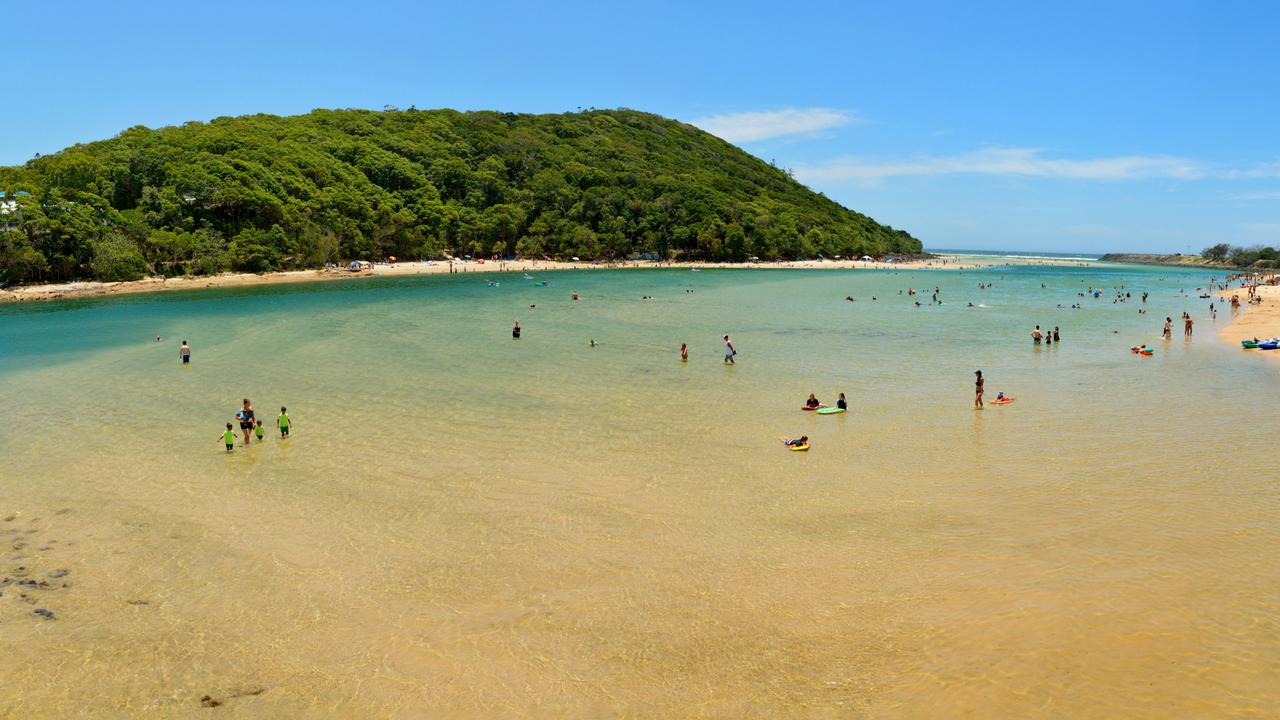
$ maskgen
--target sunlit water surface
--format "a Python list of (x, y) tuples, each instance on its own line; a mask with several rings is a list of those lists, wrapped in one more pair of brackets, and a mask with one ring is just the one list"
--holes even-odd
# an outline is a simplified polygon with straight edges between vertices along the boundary
[[(0, 578), (0, 716), (207, 716), (201, 698), (229, 717), (1268, 717), (1280, 708), (1280, 497), (1277, 487), (1278, 365), (1218, 343), (1198, 288), (1208, 275), (1171, 269), (1010, 267), (967, 272), (631, 271), (546, 274), (550, 288), (509, 275), (387, 279), (0, 307)], [(282, 404), (295, 419), (295, 435), (224, 453), (219, 433), (246, 396), (269, 425)], [(985, 372), (989, 399), (1001, 390), (1019, 398), (1010, 406), (972, 409), (973, 369)], [(1187, 309), (1198, 320), (1195, 340), (1161, 341), (1160, 324)], [(797, 410), (809, 391), (829, 402), (844, 390), (852, 411), (823, 417)], [(1061, 326), (1062, 343), (1033, 348), (1032, 325)], [(810, 435), (809, 453), (786, 452), (779, 436)], [(724, 332), (740, 350), (736, 366), (721, 363)], [(193, 365), (179, 365), (176, 346), (185, 337), (195, 347)], [(1151, 359), (1128, 352), (1138, 342), (1157, 346)], [(898, 290), (923, 288), (921, 309)], [(1099, 300), (1076, 297), (1090, 285), (1104, 288)], [(1119, 285), (1135, 297), (1113, 305)], [(945, 304), (927, 305), (936, 284)]]

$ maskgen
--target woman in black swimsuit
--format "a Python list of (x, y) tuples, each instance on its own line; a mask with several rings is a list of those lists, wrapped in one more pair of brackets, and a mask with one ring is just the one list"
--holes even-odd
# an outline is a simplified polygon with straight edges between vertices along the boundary
[(979, 408), (983, 407), (983, 403), (984, 381), (982, 371), (975, 371), (976, 378), (975, 385), (975, 407)]
[(247, 446), (250, 442), (250, 436), (255, 424), (254, 422), (255, 414), (252, 408), (250, 399), (244, 398), (241, 411), (236, 415), (239, 418), (240, 428), (244, 436), (244, 441)]

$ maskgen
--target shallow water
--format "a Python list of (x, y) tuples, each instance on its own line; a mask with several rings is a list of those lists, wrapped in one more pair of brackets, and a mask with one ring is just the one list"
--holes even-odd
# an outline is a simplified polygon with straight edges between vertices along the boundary
[[(1263, 717), (1280, 705), (1280, 490), (1276, 489), (1277, 366), (1217, 342), (1204, 300), (1193, 298), (1207, 274), (1172, 269), (1016, 267), (964, 272), (634, 271), (544, 274), (548, 288), (505, 275), (495, 289), (470, 275), (163, 294), (0, 308), (0, 381), (7, 420), (0, 428), (0, 576), (49, 583), (0, 587), (0, 715), (198, 715), (205, 695), (235, 716), (510, 717)], [(248, 396), (270, 428), (278, 406), (288, 405), (296, 435), (223, 453), (219, 431)], [(989, 399), (1002, 390), (1019, 398), (1012, 406), (972, 410), (972, 370), (984, 369)], [(828, 401), (846, 391), (852, 412), (823, 418), (797, 410), (809, 391)], [(1161, 321), (1187, 310), (1198, 320), (1194, 341), (1159, 339)], [(900, 289), (941, 287), (944, 305), (914, 308)], [(1033, 324), (1062, 327), (1062, 343), (1033, 349), (1028, 334)], [(809, 454), (785, 452), (779, 436), (810, 435)], [(736, 366), (721, 363), (722, 333), (740, 349)], [(182, 337), (195, 347), (192, 366), (176, 360)], [(1138, 342), (1158, 348), (1151, 359), (1127, 351)], [(1089, 285), (1105, 288), (1101, 300), (1076, 298)], [(1121, 284), (1136, 298), (1110, 303)]]

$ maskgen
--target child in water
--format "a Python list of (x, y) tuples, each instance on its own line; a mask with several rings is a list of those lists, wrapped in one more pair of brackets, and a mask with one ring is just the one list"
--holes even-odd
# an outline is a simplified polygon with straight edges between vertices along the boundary
[(220, 436), (224, 443), (228, 453), (233, 451), (234, 447), (235, 434), (233, 428), (233, 423), (227, 422), (225, 431)]
[(280, 413), (277, 418), (278, 425), (282, 438), (286, 438), (290, 435), (291, 419), (287, 412), (287, 408), (283, 406), (280, 409)]
[(792, 447), (806, 445), (808, 444), (808, 439), (807, 435), (799, 438), (788, 439), (784, 441), (788, 447)]
[(255, 437), (259, 442), (263, 441), (265, 431), (263, 425), (263, 421), (259, 419), (256, 422), (256, 426), (254, 430)]

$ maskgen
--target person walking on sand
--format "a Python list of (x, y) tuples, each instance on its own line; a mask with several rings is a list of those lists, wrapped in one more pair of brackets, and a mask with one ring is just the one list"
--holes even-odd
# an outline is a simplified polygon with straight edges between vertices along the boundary
[(191, 349), (187, 340), (184, 339), (179, 350), (180, 357), (183, 364), (189, 364), (191, 355)]
[(724, 363), (729, 364), (735, 364), (736, 350), (729, 339), (729, 335), (724, 335), (723, 338), (725, 345), (725, 350)]
[(243, 434), (244, 442), (246, 445), (250, 444), (250, 435), (254, 428), (255, 415), (249, 398), (244, 398), (242, 408), (237, 414), (240, 424), (240, 428)]
[(981, 369), (974, 372), (976, 376), (975, 385), (975, 408), (983, 408), (984, 380)]

